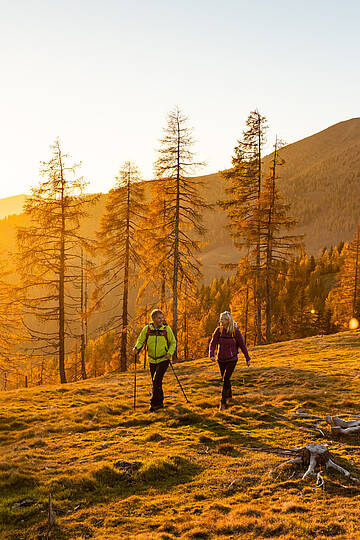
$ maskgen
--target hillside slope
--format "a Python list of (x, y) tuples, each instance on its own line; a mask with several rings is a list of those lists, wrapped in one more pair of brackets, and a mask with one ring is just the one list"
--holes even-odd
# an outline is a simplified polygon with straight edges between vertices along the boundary
[(279, 188), (285, 199), (291, 203), (294, 215), (299, 219), (299, 232), (306, 234), (306, 246), (310, 253), (314, 254), (324, 246), (337, 245), (341, 240), (348, 241), (352, 239), (354, 231), (360, 220), (360, 207), (359, 203), (360, 193), (360, 118), (355, 118), (334, 125), (322, 131), (288, 146), (283, 150), (282, 154), (286, 162), (279, 180)]
[[(298, 141), (283, 148), (281, 154), (286, 163), (279, 171), (278, 187), (281, 194), (291, 206), (291, 214), (298, 219), (298, 225), (294, 233), (306, 235), (304, 239), (306, 250), (315, 256), (325, 246), (337, 245), (342, 241), (350, 241), (360, 220), (360, 118), (355, 118), (335, 125), (302, 140)], [(205, 264), (219, 257), (219, 262), (232, 262), (239, 257), (234, 249), (228, 231), (223, 229), (227, 221), (222, 211), (218, 210), (212, 215), (206, 216), (209, 244), (205, 251), (203, 258)], [(202, 177), (206, 187), (206, 193), (210, 202), (215, 202), (224, 196), (225, 184), (219, 173)], [(271, 158), (271, 154), (264, 159), (264, 171), (268, 169)]]
[(333, 450), (337, 461), (360, 479), (360, 437), (353, 435), (339, 443), (322, 425), (320, 431), (313, 421), (294, 417), (294, 412), (299, 406), (316, 415), (347, 413), (357, 415), (360, 396), (358, 368), (360, 353), (360, 332), (346, 332), (332, 336), (321, 336), (249, 349), (254, 366), (247, 370), (243, 361), (238, 365), (233, 381), (234, 405), (223, 413), (218, 412), (220, 380), (216, 366), (204, 359), (190, 364), (177, 364), (176, 369), (190, 398), (190, 403), (185, 403), (170, 370), (165, 378), (166, 409), (153, 415), (147, 412), (149, 375), (143, 371), (139, 372), (137, 410), (132, 409), (132, 373), (111, 376), (60, 386), (46, 386), (1, 393), (0, 523), (1, 538), (9, 540), (46, 538), (47, 495), (52, 494), (57, 523), (49, 537), (55, 539), (95, 538), (104, 539), (247, 538), (323, 539), (329, 537), (358, 539), (358, 506), (360, 499), (360, 488), (335, 472), (324, 472), (325, 484), (324, 489), (315, 489), (315, 479), (312, 475), (302, 481), (303, 472), (289, 465), (275, 469), (288, 458), (273, 453), (273, 449), (298, 447), (310, 442), (326, 444)]
[[(287, 164), (280, 171), (279, 188), (282, 195), (291, 205), (291, 213), (300, 221), (295, 233), (305, 234), (305, 246), (309, 253), (315, 255), (324, 246), (337, 245), (342, 240), (347, 241), (351, 240), (360, 218), (360, 206), (358, 202), (360, 198), (360, 118), (355, 118), (337, 124), (311, 136), (286, 146), (281, 152)], [(204, 278), (207, 283), (222, 274), (219, 263), (234, 262), (239, 259), (239, 254), (234, 247), (226, 226), (228, 222), (225, 213), (217, 207), (212, 211), (204, 211), (204, 220), (207, 230), (204, 240), (206, 245), (201, 256), (203, 264)], [(203, 181), (202, 193), (208, 202), (216, 204), (225, 195), (225, 183), (219, 173), (197, 177)], [(15, 226), (24, 219), (18, 216), (11, 216), (0, 221), (0, 250), (11, 251), (15, 250)], [(104, 208), (106, 195), (102, 195), (99, 202), (91, 211), (91, 217), (85, 222), (83, 230), (92, 237)], [(14, 207), (19, 207), (22, 196), (0, 200), (0, 213), (12, 213)], [(264, 159), (264, 171), (269, 166), (271, 154)], [(12, 211), (5, 209), (9, 203)], [(147, 189), (150, 184), (145, 182)]]
[(15, 214), (19, 214), (23, 211), (23, 207), (26, 197), (25, 195), (16, 195), (18, 196), (13, 196), (5, 198), (0, 199), (0, 220), (9, 215)]

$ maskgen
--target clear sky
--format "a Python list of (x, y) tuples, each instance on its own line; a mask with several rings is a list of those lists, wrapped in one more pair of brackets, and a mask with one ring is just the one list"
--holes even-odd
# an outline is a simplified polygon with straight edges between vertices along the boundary
[(0, 0), (1, 15), (0, 20), (0, 198), (25, 192), (38, 178), (39, 161), (49, 159), (49, 146), (58, 135), (74, 160), (83, 162), (82, 172), (91, 182), (90, 191), (108, 191), (121, 164), (128, 159), (136, 162), (145, 178), (151, 177), (159, 139), (169, 110), (178, 104), (189, 117), (197, 143), (198, 156), (209, 163), (202, 173), (210, 173), (229, 166), (234, 145), (241, 135), (248, 112), (257, 107), (270, 123), (269, 146), (276, 132), (289, 144), (340, 121), (359, 116), (360, 92), (360, 2), (356, 0), (190, 0), (63, 0)]

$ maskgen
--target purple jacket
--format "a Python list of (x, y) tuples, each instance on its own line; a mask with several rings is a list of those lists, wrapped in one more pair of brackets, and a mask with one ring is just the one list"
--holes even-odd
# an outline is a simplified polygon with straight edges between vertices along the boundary
[(240, 348), (244, 355), (246, 360), (250, 360), (249, 354), (241, 333), (237, 326), (235, 329), (235, 335), (233, 336), (225, 331), (224, 328), (221, 333), (221, 327), (217, 327), (213, 334), (209, 349), (209, 353), (210, 357), (215, 357), (215, 352), (218, 348), (218, 360), (223, 361), (238, 360), (238, 350)]

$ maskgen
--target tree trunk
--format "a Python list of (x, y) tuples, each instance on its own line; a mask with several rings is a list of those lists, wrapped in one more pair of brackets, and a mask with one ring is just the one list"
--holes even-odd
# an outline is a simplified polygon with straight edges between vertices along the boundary
[(85, 360), (85, 350), (86, 346), (85, 329), (85, 320), (86, 314), (84, 314), (84, 307), (85, 302), (84, 295), (84, 263), (83, 250), (81, 247), (81, 344), (80, 349), (81, 355), (80, 353), (81, 361), (81, 375), (83, 380), (87, 379)]
[(124, 274), (123, 302), (122, 313), (122, 329), (120, 355), (120, 371), (124, 373), (127, 369), (127, 337), (128, 315), (128, 299), (129, 277), (130, 249), (130, 205), (131, 183), (131, 174), (130, 165), (129, 165), (127, 189), (127, 207), (126, 230), (125, 251)]
[(248, 305), (249, 291), (249, 287), (248, 284), (246, 288), (245, 305), (245, 312), (244, 331), (244, 340), (245, 344), (247, 344), (247, 340), (248, 324)]
[[(177, 339), (178, 310), (178, 264), (179, 242), (179, 227), (180, 205), (180, 128), (179, 121), (177, 121), (178, 136), (177, 141), (177, 167), (176, 190), (176, 199), (175, 222), (174, 256), (173, 281), (173, 317), (172, 328), (176, 341)], [(173, 357), (175, 361), (177, 357), (177, 352), (175, 351)]]
[(77, 379), (77, 358), (78, 360), (77, 353), (78, 355), (77, 343), (75, 347), (74, 362), (74, 380), (76, 383)]
[(275, 202), (275, 190), (276, 170), (277, 148), (277, 137), (276, 139), (274, 152), (272, 176), (271, 193), (271, 198), (269, 202), (267, 232), (267, 243), (266, 266), (266, 339), (267, 343), (271, 343), (271, 337), (272, 299), (271, 272), (272, 266), (273, 244), (272, 222), (273, 210)]
[(187, 295), (186, 286), (185, 288), (185, 292), (184, 311), (184, 360), (186, 360), (189, 358), (188, 339), (188, 327), (187, 306), (187, 298), (186, 293)]
[(256, 346), (258, 342), (258, 322), (257, 324), (258, 319), (257, 300), (258, 302), (257, 293), (257, 278), (256, 273), (253, 277), (253, 287), (254, 307), (254, 338), (253, 345)]
[[(148, 308), (146, 305), (144, 315), (144, 326), (146, 326), (148, 322)], [(144, 354), (143, 369), (147, 368), (146, 367), (147, 353), (147, 348), (145, 345), (144, 350)]]
[(41, 385), (43, 384), (43, 380), (44, 366), (44, 361), (42, 358), (40, 372), (40, 377), (39, 384)]
[(59, 314), (59, 365), (60, 383), (66, 383), (65, 364), (65, 212), (64, 189), (64, 179), (62, 165), (61, 152), (59, 149), (59, 161), (61, 173), (61, 221), (60, 256), (59, 279), (59, 290), (58, 294)]
[[(160, 304), (161, 310), (165, 310), (166, 296), (166, 273), (164, 268), (162, 268), (161, 292), (161, 299)], [(163, 228), (165, 232), (166, 220), (166, 201), (164, 197), (163, 202), (163, 216), (162, 214), (163, 220)]]
[[(256, 258), (256, 311), (257, 309), (256, 318), (256, 334), (257, 336), (256, 343), (260, 345), (263, 341), (262, 334), (262, 330), (261, 295), (261, 264), (260, 241), (260, 208), (258, 208), (259, 212), (257, 228), (257, 235)], [(262, 175), (261, 166), (261, 128), (260, 119), (259, 117), (258, 134), (258, 206), (260, 205), (261, 185), (261, 173)]]
[(358, 311), (358, 282), (359, 260), (359, 226), (357, 230), (356, 241), (356, 251), (355, 268), (354, 285), (353, 304), (353, 308), (352, 310), (353, 312), (352, 316), (355, 317), (359, 316)]

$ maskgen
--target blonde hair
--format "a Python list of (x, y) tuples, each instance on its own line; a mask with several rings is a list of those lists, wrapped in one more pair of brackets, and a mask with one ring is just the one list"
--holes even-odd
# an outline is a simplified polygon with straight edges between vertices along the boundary
[(220, 320), (221, 322), (221, 318), (226, 318), (228, 321), (228, 325), (227, 332), (231, 334), (233, 334), (236, 327), (236, 323), (234, 322), (232, 314), (228, 311), (225, 311), (220, 314)]

